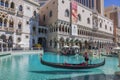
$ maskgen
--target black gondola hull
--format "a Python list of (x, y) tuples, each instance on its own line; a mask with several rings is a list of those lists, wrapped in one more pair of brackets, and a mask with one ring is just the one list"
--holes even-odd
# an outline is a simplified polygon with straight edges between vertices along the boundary
[(45, 65), (57, 68), (70, 69), (87, 69), (99, 67), (104, 65), (105, 63), (105, 58), (103, 62), (96, 64), (90, 64), (83, 66), (82, 66), (78, 64), (70, 64), (68, 65), (67, 63), (67, 65), (63, 63), (57, 63), (47, 62), (42, 59), (41, 58), (41, 62), (44, 66)]

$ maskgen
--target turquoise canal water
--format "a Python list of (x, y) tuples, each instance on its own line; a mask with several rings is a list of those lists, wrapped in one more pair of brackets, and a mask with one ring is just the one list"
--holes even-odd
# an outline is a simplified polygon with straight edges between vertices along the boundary
[[(40, 63), (40, 59), (39, 54), (35, 54), (31, 55), (32, 54), (28, 55), (16, 55), (0, 57), (0, 80), (118, 80), (120, 79), (119, 76), (115, 76), (114, 74), (116, 71), (120, 71), (120, 68), (118, 68), (118, 58), (116, 57), (105, 57), (106, 59), (106, 64), (103, 66), (97, 68), (89, 69), (76, 70), (66, 69), (55, 68), (43, 65)], [(70, 63), (77, 63), (84, 62), (84, 60), (82, 56), (62, 56), (50, 53), (51, 52), (48, 52), (44, 54), (42, 58), (47, 61), (55, 62), (58, 63), (58, 62), (61, 63), (65, 62)], [(98, 57), (94, 58), (90, 58), (92, 64), (93, 63), (98, 63), (102, 61), (103, 61), (103, 57)]]

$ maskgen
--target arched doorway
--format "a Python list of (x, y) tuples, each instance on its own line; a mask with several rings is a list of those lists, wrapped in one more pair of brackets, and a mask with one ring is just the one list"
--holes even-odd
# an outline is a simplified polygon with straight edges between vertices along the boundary
[(12, 48), (13, 46), (13, 40), (12, 36), (9, 36), (8, 41), (8, 48)]
[(41, 44), (44, 49), (46, 48), (46, 38), (44, 37), (39, 37), (38, 40), (38, 44)]
[(88, 43), (86, 39), (85, 42), (85, 49), (88, 49)]
[(64, 45), (64, 41), (65, 42), (63, 37), (61, 37), (59, 41), (60, 42), (59, 45), (60, 43), (60, 47), (61, 49)]
[(66, 38), (66, 45), (70, 46), (69, 45), (70, 39), (68, 38)]
[(1, 35), (2, 43), (0, 43), (1, 49), (3, 48), (5, 50), (7, 46), (7, 40), (5, 35), (3, 35), (5, 34)]

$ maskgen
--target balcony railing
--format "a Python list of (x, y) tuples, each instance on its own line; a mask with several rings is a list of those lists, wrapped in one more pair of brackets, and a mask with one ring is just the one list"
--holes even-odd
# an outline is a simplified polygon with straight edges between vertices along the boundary
[(10, 10), (10, 8), (3, 6), (0, 5), (0, 10), (3, 11), (9, 12)]
[(23, 17), (23, 11), (18, 11), (17, 14), (18, 16)]
[(10, 8), (8, 9), (10, 14), (15, 14), (15, 9)]
[(0, 6), (0, 10), (4, 10), (4, 6)]
[(10, 32), (14, 32), (14, 28), (9, 27), (8, 30)]
[(21, 35), (22, 34), (22, 30), (21, 29), (17, 29), (16, 32), (17, 35)]
[(4, 31), (8, 31), (8, 27), (4, 27)]
[(8, 28), (3, 26), (0, 26), (0, 30), (3, 31), (8, 31)]

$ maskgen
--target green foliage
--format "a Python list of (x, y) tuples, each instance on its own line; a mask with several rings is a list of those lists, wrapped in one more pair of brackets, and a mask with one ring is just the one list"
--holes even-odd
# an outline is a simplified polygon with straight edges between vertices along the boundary
[(35, 44), (34, 47), (39, 48), (43, 47), (42, 46), (41, 44)]

